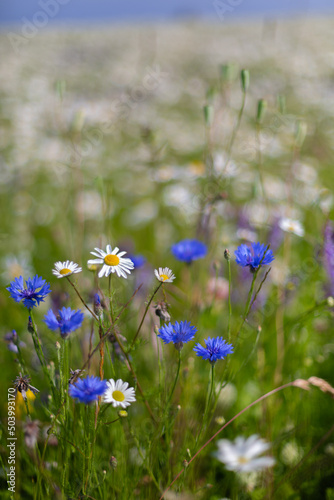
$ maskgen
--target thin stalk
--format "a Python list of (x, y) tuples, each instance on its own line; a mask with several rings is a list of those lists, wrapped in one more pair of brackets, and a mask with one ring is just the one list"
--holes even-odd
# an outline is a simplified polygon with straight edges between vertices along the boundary
[(97, 316), (96, 315), (85, 302), (76, 286), (70, 279), (69, 277), (65, 276), (67, 280), (71, 285), (74, 289), (80, 300), (84, 306), (90, 313), (94, 318), (97, 321), (99, 321)]
[[(80, 370), (72, 380), (73, 385), (80, 375), (85, 369), (90, 362), (92, 357), (99, 349), (100, 343), (104, 341), (109, 337), (112, 331), (109, 328), (100, 341), (97, 345), (93, 350), (88, 358), (83, 365)], [(51, 426), (49, 430), (48, 435), (45, 441), (42, 456), (41, 461), (43, 464), (48, 442), (51, 435), (52, 435), (52, 431), (57, 422), (57, 419), (61, 412), (64, 405), (64, 401), (60, 406)], [(123, 307), (114, 320), (114, 324), (118, 321), (122, 314), (126, 309), (142, 286), (142, 283), (134, 292), (128, 301)], [(148, 403), (145, 398), (144, 394), (135, 376), (134, 377), (137, 382), (137, 387), (141, 394), (145, 404), (148, 410), (153, 421), (156, 422), (156, 420), (150, 407)], [(132, 374), (134, 373), (128, 365), (128, 367)], [(120, 343), (119, 339), (117, 343)], [(103, 298), (105, 296), (102, 294)], [(126, 358), (128, 356), (125, 354)]]
[(109, 275), (108, 288), (109, 302), (109, 306), (111, 318), (112, 323), (114, 323), (113, 308), (112, 302), (111, 285), (111, 274)]
[[(189, 466), (200, 453), (203, 449), (207, 447), (223, 430), (235, 420), (249, 409), (270, 396), (288, 387), (292, 387), (293, 386), (301, 388), (299, 384), (298, 386), (296, 381), (290, 382), (270, 391), (253, 402), (246, 407), (238, 413), (223, 426), (203, 445), (187, 463), (187, 469)], [(162, 500), (167, 492), (177, 480), (185, 470), (186, 468), (185, 466), (177, 475), (167, 488), (165, 490), (159, 500)]]
[[(94, 322), (92, 318), (91, 325), (90, 335), (89, 342), (89, 351), (88, 355), (89, 359), (90, 359), (93, 346), (93, 342), (94, 328)], [(90, 369), (90, 364), (89, 362), (88, 369), (89, 371)]]
[[(140, 385), (129, 356), (128, 351), (126, 351), (120, 339), (116, 330), (112, 333), (114, 334), (117, 342), (122, 352), (126, 359), (126, 363), (127, 367), (131, 373), (137, 385), (139, 391), (142, 397), (144, 403), (153, 421), (156, 423), (156, 420), (148, 402)], [(109, 319), (111, 324), (111, 329), (115, 323), (118, 319), (121, 313), (117, 316), (114, 322), (112, 322), (110, 311), (107, 311), (109, 315)], [(108, 331), (102, 338), (104, 338), (110, 335), (110, 327)], [(96, 351), (99, 345), (92, 351), (92, 355)], [(104, 293), (100, 290), (102, 296), (104, 299)], [(84, 369), (87, 362), (86, 362), (81, 369)], [(139, 287), (133, 295), (133, 297), (140, 287)], [(121, 312), (125, 309), (126, 305)]]
[[(277, 354), (276, 361), (276, 365), (274, 373), (274, 381), (275, 385), (281, 384), (282, 378), (282, 374), (284, 362), (285, 352), (285, 346), (284, 315), (285, 311), (284, 290), (284, 285), (280, 283), (277, 289), (277, 298), (278, 306), (276, 310), (276, 316), (275, 320), (276, 330), (276, 348)], [(288, 269), (289, 267), (291, 251), (291, 234), (285, 233), (284, 244), (284, 268)]]
[(148, 302), (146, 307), (141, 321), (139, 325), (135, 335), (132, 341), (129, 351), (133, 348), (135, 342), (139, 334), (144, 321), (150, 306), (153, 299), (156, 294), (159, 290), (162, 285), (162, 282), (160, 282), (158, 286), (154, 291), (151, 297)]
[(261, 127), (259, 123), (257, 123), (256, 128), (257, 147), (258, 151), (258, 171), (260, 183), (262, 194), (262, 196), (266, 204), (267, 209), (268, 211), (268, 215), (270, 212), (270, 208), (264, 185), (263, 174), (262, 170), (263, 168), (263, 161), (261, 149), (261, 137), (260, 133), (261, 131)]
[(229, 284), (228, 303), (229, 314), (228, 319), (228, 340), (230, 344), (231, 336), (231, 319), (232, 315), (231, 296), (231, 270), (230, 259), (227, 260), (228, 264), (228, 278)]
[(209, 386), (208, 388), (206, 400), (204, 415), (200, 429), (196, 439), (195, 447), (198, 443), (200, 439), (203, 429), (205, 429), (207, 424), (207, 421), (209, 410), (211, 400), (214, 387), (214, 364), (211, 365), (210, 378)]
[(35, 348), (37, 354), (42, 367), (46, 368), (46, 363), (44, 355), (40, 341), (38, 336), (37, 329), (33, 316), (32, 311), (32, 309), (29, 309), (29, 315), (31, 319), (31, 323), (32, 329), (30, 330), (33, 340)]
[(68, 461), (68, 451), (69, 417), (68, 385), (69, 367), (69, 343), (70, 339), (62, 339), (61, 346), (62, 355), (61, 358), (61, 377), (62, 383), (61, 396), (64, 401), (64, 443), (62, 447), (63, 457), (63, 492), (65, 486), (67, 483)]
[(245, 322), (246, 321), (251, 308), (254, 303), (257, 296), (264, 282), (270, 271), (270, 269), (269, 269), (260, 285), (259, 289), (257, 291), (253, 300), (251, 302), (255, 282), (259, 271), (260, 271), (262, 262), (263, 262), (268, 251), (270, 247), (270, 245), (268, 245), (257, 268), (258, 269), (253, 270), (253, 277), (250, 290), (248, 294), (247, 302), (246, 305), (245, 310), (241, 324), (236, 335), (236, 341), (237, 341), (242, 328)]
[[(276, 493), (277, 491), (294, 473), (309, 457), (311, 455), (327, 440), (334, 431), (334, 424), (322, 437), (314, 447), (306, 454), (303, 457), (284, 477), (277, 485), (272, 493)], [(267, 496), (261, 500), (265, 500), (270, 498)]]
[(148, 461), (147, 457), (144, 456), (141, 449), (139, 441), (132, 428), (128, 419), (127, 420), (130, 435), (132, 436), (134, 440), (139, 454), (143, 462), (143, 463), (147, 470), (152, 480), (159, 492), (160, 493), (161, 493), (161, 489), (157, 480), (155, 477), (151, 467)]
[(29, 309), (29, 315), (31, 319), (31, 325), (32, 327), (30, 331), (33, 339), (35, 350), (41, 364), (43, 371), (47, 378), (49, 382), (52, 393), (55, 401), (57, 401), (57, 394), (53, 380), (51, 378), (44, 355), (40, 340), (39, 339), (36, 326), (31, 309)]
[(27, 415), (31, 420), (31, 417), (29, 409), (28, 401), (26, 397), (24, 399), (23, 397), (27, 413)]
[(178, 363), (177, 370), (175, 378), (171, 392), (166, 403), (166, 411), (168, 408), (169, 404), (171, 400), (176, 387), (177, 381), (179, 376), (181, 361), (181, 350), (178, 350), (179, 357), (178, 358)]
[(233, 130), (231, 138), (230, 143), (227, 150), (227, 158), (224, 169), (224, 172), (231, 158), (232, 150), (237, 134), (239, 130), (244, 110), (246, 101), (246, 97), (247, 93), (248, 92), (244, 91), (243, 94), (241, 107), (239, 111), (237, 120), (236, 125)]

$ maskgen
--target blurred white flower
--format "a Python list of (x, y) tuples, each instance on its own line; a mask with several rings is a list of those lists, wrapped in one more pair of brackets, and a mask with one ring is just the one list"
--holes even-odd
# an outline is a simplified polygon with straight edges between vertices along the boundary
[(288, 218), (282, 218), (279, 222), (278, 224), (280, 228), (284, 231), (296, 234), (298, 236), (303, 237), (305, 232), (303, 227), (301, 223), (297, 220), (295, 220)]
[(4, 281), (12, 281), (16, 277), (22, 276), (26, 277), (31, 276), (34, 272), (31, 263), (31, 259), (30, 254), (25, 252), (21, 252), (18, 256), (12, 255), (8, 255), (3, 258), (1, 262), (3, 271), (1, 275)]
[(227, 470), (239, 472), (248, 472), (260, 470), (264, 468), (273, 466), (275, 462), (274, 458), (267, 456), (259, 457), (262, 453), (270, 448), (270, 445), (256, 435), (253, 435), (246, 439), (240, 436), (236, 438), (234, 442), (224, 439), (217, 441), (218, 449), (215, 455), (217, 459), (224, 463)]
[(283, 463), (292, 467), (293, 466), (297, 465), (298, 462), (302, 459), (303, 455), (303, 451), (301, 447), (298, 447), (297, 443), (294, 441), (285, 444), (282, 449), (280, 457)]

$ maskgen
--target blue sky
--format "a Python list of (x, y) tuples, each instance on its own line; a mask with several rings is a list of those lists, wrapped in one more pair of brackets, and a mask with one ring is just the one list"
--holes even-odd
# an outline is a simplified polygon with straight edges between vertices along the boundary
[(49, 20), (54, 23), (58, 22), (79, 20), (80, 21), (123, 21), (127, 20), (136, 21), (145, 21), (174, 19), (178, 17), (198, 17), (207, 16), (219, 20), (215, 6), (219, 6), (223, 11), (226, 7), (228, 17), (268, 16), (298, 14), (309, 14), (327, 12), (334, 12), (334, 0), (170, 0), (162, 2), (158, 0), (147, 0), (143, 1), (137, 0), (14, 0), (6, 1), (0, 0), (0, 20), (4, 23), (21, 23), (23, 17), (31, 20), (36, 13), (42, 9), (42, 4), (49, 5), (56, 4), (57, 15), (49, 15)]

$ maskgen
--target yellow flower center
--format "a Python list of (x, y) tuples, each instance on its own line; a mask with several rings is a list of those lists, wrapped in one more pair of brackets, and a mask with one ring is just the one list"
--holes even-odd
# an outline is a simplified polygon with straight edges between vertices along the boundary
[(120, 402), (124, 401), (125, 397), (123, 393), (120, 391), (117, 390), (113, 391), (112, 395), (115, 400), (119, 402)]
[(160, 278), (164, 281), (169, 279), (169, 277), (165, 274), (160, 274)]
[(238, 458), (238, 462), (241, 464), (245, 464), (249, 462), (249, 459), (243, 456), (242, 456)]
[(109, 254), (105, 256), (104, 261), (106, 265), (111, 266), (116, 266), (119, 264), (120, 260), (118, 256), (113, 254)]
[(70, 269), (64, 268), (59, 271), (61, 275), (66, 275), (72, 272)]

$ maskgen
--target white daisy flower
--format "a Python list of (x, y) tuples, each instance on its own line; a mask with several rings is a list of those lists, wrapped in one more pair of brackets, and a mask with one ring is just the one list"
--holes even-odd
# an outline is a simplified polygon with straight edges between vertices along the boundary
[(175, 278), (175, 276), (171, 270), (172, 269), (166, 268), (161, 268), (160, 266), (159, 270), (155, 270), (154, 272), (157, 279), (162, 282), (167, 282), (172, 283)]
[(135, 390), (131, 387), (127, 387), (130, 385), (126, 382), (124, 382), (120, 379), (116, 380), (110, 379), (107, 383), (107, 388), (104, 394), (103, 398), (103, 402), (108, 403), (112, 403), (113, 407), (122, 406), (120, 407), (125, 408), (133, 402), (136, 401), (135, 394)]
[(273, 466), (275, 462), (274, 458), (269, 456), (259, 457), (262, 453), (270, 448), (270, 444), (261, 439), (257, 435), (253, 435), (246, 439), (243, 437), (237, 437), (234, 442), (224, 439), (217, 441), (218, 449), (215, 455), (217, 459), (224, 463), (227, 470), (230, 470), (238, 472), (250, 472), (260, 470), (264, 468)]
[(63, 262), (59, 261), (54, 264), (54, 268), (51, 272), (58, 278), (63, 278), (63, 277), (72, 275), (74, 273), (78, 273), (82, 271), (82, 268), (72, 261), (68, 261)]
[(112, 251), (111, 245), (106, 245), (106, 253), (103, 249), (95, 248), (96, 252), (89, 252), (99, 258), (93, 259), (88, 261), (88, 266), (96, 264), (101, 264), (103, 265), (98, 275), (100, 278), (104, 276), (108, 276), (112, 273), (117, 273), (118, 277), (128, 278), (126, 273), (130, 274), (131, 270), (134, 269), (134, 265), (130, 258), (122, 258), (126, 253), (125, 251), (119, 252), (119, 248), (115, 247)]
[(278, 224), (280, 228), (284, 231), (296, 234), (298, 236), (303, 237), (304, 235), (304, 228), (301, 223), (297, 220), (295, 220), (287, 218), (281, 218)]

